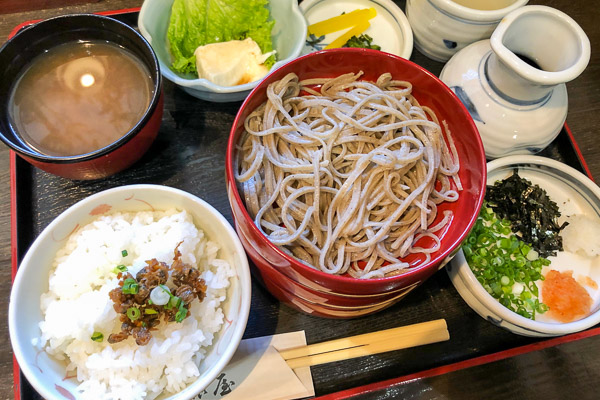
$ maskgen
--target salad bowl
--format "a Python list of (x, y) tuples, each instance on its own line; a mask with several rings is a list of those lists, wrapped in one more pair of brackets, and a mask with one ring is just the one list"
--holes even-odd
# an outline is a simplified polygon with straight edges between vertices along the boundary
[[(200, 99), (217, 102), (229, 102), (243, 100), (257, 84), (260, 80), (236, 86), (223, 86), (215, 84), (206, 79), (200, 79), (190, 74), (181, 74), (171, 69), (172, 59), (167, 38), (167, 32), (171, 15), (171, 10), (174, 0), (146, 0), (141, 7), (138, 24), (141, 33), (148, 41), (156, 53), (163, 76), (180, 87), (189, 94)], [(296, 0), (275, 0), (269, 2), (267, 7), (274, 22), (274, 26), (271, 35), (277, 60), (270, 70), (273, 71), (298, 56), (304, 46), (307, 26)], [(213, 4), (229, 4), (233, 1), (220, 1)], [(236, 2), (244, 4), (244, 0), (236, 0)]]

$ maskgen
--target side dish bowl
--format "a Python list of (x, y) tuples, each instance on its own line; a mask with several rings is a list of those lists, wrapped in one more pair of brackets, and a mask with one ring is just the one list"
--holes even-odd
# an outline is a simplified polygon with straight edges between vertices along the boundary
[[(382, 51), (397, 55), (409, 60), (413, 50), (413, 33), (407, 18), (398, 5), (390, 0), (305, 0), (300, 3), (300, 8), (304, 14), (309, 25), (346, 13), (359, 9), (374, 8), (377, 13), (376, 17), (370, 21), (370, 27), (363, 33), (373, 38), (373, 44), (380, 46)], [(325, 36), (323, 40), (323, 46), (341, 35), (344, 31), (339, 31)], [(307, 44), (303, 50), (303, 54), (308, 54), (316, 49)]]
[[(329, 317), (350, 317), (368, 314), (394, 304), (415, 287), (426, 280), (449, 260), (468, 233), (478, 214), (484, 195), (486, 173), (483, 147), (473, 121), (464, 107), (448, 87), (423, 68), (403, 58), (376, 50), (344, 48), (316, 52), (300, 57), (273, 72), (255, 88), (243, 104), (234, 121), (227, 148), (226, 171), (228, 195), (234, 218), (236, 229), (249, 255), (256, 267), (255, 271), (267, 287), (280, 299), (303, 311)], [(414, 268), (404, 274), (382, 278), (361, 280), (346, 276), (331, 275), (308, 266), (287, 254), (268, 240), (255, 225), (240, 194), (234, 173), (237, 163), (238, 144), (244, 131), (244, 122), (247, 116), (266, 100), (267, 86), (293, 71), (301, 79), (336, 77), (343, 73), (364, 71), (363, 80), (375, 81), (380, 74), (390, 72), (394, 79), (405, 80), (413, 83), (413, 95), (421, 105), (426, 105), (433, 109), (441, 120), (446, 122), (452, 132), (461, 165), (459, 176), (464, 188), (457, 202), (444, 205), (453, 211), (454, 216), (441, 241), (441, 249), (432, 254), (430, 262)]]
[[(217, 102), (229, 102), (243, 100), (258, 83), (257, 81), (235, 86), (228, 87), (215, 84), (205, 79), (200, 79), (189, 76), (184, 76), (175, 72), (170, 68), (171, 62), (171, 56), (168, 49), (167, 34), (173, 0), (146, 0), (142, 5), (139, 16), (138, 25), (141, 33), (151, 44), (157, 55), (163, 76), (170, 81), (176, 84), (192, 96), (205, 100)], [(278, 60), (271, 69), (273, 71), (299, 55), (305, 42), (307, 25), (303, 15), (300, 11), (296, 0), (274, 0), (269, 2), (269, 9), (271, 17), (275, 22), (272, 33), (273, 45)]]
[[(3, 72), (3, 78), (0, 82), (0, 92), (5, 93), (0, 99), (0, 139), (20, 156), (38, 168), (57, 175), (72, 179), (98, 179), (112, 175), (130, 166), (144, 154), (156, 138), (162, 120), (163, 106), (162, 81), (158, 62), (150, 45), (138, 32), (129, 26), (109, 17), (89, 14), (77, 14), (52, 18), (27, 27), (8, 40), (0, 49), (0, 68)], [(75, 41), (106, 41), (129, 50), (149, 69), (152, 91), (149, 103), (141, 118), (132, 128), (116, 141), (104, 147), (86, 154), (71, 156), (48, 155), (40, 152), (26, 142), (17, 131), (9, 115), (10, 94), (14, 85), (33, 59), (49, 49), (65, 43)]]
[[(546, 190), (550, 198), (556, 202), (561, 210), (561, 218), (580, 213), (600, 224), (600, 188), (585, 175), (561, 162), (540, 156), (517, 156), (499, 158), (488, 163), (488, 184), (492, 184), (496, 181), (510, 176), (514, 170), (518, 170), (519, 175)], [(558, 336), (583, 330), (600, 323), (600, 292), (596, 289), (590, 314), (582, 319), (566, 323), (533, 320), (523, 317), (503, 306), (483, 288), (473, 273), (461, 250), (446, 268), (453, 284), (466, 303), (483, 318), (498, 326), (520, 335), (536, 337)], [(590, 272), (591, 278), (600, 284), (600, 271), (597, 267)], [(581, 266), (574, 263), (567, 267), (577, 275)]]
[(114, 188), (93, 195), (75, 204), (60, 215), (42, 231), (28, 250), (20, 265), (12, 288), (9, 307), (9, 333), (15, 356), (26, 378), (45, 399), (61, 400), (77, 397), (75, 389), (79, 383), (65, 371), (66, 364), (55, 359), (32, 344), (41, 334), (39, 324), (43, 317), (40, 308), (40, 295), (48, 290), (48, 279), (52, 261), (71, 233), (99, 216), (119, 212), (157, 211), (172, 208), (188, 211), (197, 227), (203, 230), (209, 240), (216, 242), (221, 246), (217, 257), (228, 261), (236, 274), (231, 278), (226, 301), (222, 304), (225, 320), (200, 365), (198, 378), (179, 392), (168, 396), (163, 393), (158, 399), (191, 399), (207, 387), (227, 364), (235, 352), (245, 330), (251, 302), (251, 283), (248, 262), (242, 246), (232, 227), (222, 215), (206, 202), (184, 191), (160, 185), (132, 185)]

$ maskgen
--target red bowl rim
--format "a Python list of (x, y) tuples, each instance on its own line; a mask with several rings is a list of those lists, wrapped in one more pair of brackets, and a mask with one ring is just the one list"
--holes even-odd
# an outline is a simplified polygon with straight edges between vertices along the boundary
[[(234, 141), (235, 129), (239, 124), (242, 112), (247, 106), (253, 96), (267, 84), (271, 75), (276, 74), (278, 69), (270, 73), (255, 87), (245, 99), (237, 113), (231, 129), (226, 152), (226, 176), (227, 184), (233, 188), (227, 191), (231, 201), (235, 201), (242, 211), (245, 223), (249, 224), (251, 230), (263, 238), (266, 245), (276, 252), (289, 263), (300, 268), (325, 280), (330, 279), (342, 284), (360, 284), (366, 286), (378, 286), (398, 280), (403, 280), (419, 273), (424, 270), (435, 268), (459, 246), (467, 236), (478, 217), (478, 213), (473, 213), (470, 217), (467, 227), (451, 245), (444, 251), (438, 254), (427, 263), (413, 268), (402, 274), (381, 278), (361, 279), (340, 275), (330, 274), (313, 267), (309, 266), (284, 252), (267, 239), (265, 235), (260, 231), (248, 213), (245, 205), (239, 194), (233, 169), (233, 157), (236, 141)], [(392, 58), (397, 61), (417, 69), (438, 83), (441, 90), (452, 97), (467, 119), (472, 131), (479, 132), (467, 109), (450, 88), (432, 73), (414, 62), (392, 54), (370, 49), (358, 48), (337, 48), (313, 52), (294, 59), (279, 69), (287, 69), (309, 58), (317, 57), (325, 53), (354, 53), (356, 57), (370, 56)], [(487, 176), (486, 159), (482, 141), (478, 133), (475, 139), (481, 158), (480, 168), (482, 175), (482, 188), (479, 192), (476, 204), (476, 210), (480, 209), (484, 199)], [(233, 192), (233, 199), (231, 199), (231, 192)]]

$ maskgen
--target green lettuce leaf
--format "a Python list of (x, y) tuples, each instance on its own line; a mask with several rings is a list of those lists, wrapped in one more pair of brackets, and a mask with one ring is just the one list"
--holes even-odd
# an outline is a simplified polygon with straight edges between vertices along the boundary
[[(241, 40), (250, 37), (257, 43), (263, 53), (273, 51), (271, 33), (275, 21), (269, 20), (268, 0), (175, 0), (173, 4), (167, 34), (170, 52), (173, 58), (172, 69), (177, 72), (198, 74), (196, 72), (194, 52), (197, 47), (208, 44), (233, 40)], [(266, 65), (271, 66), (274, 61), (272, 56)]]

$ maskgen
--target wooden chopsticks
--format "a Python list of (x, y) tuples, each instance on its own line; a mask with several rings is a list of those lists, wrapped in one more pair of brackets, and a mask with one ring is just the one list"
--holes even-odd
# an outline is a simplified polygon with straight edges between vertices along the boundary
[(449, 340), (449, 334), (445, 319), (440, 319), (427, 322), (395, 328), (333, 340), (281, 351), (280, 354), (292, 369), (337, 361), (422, 345)]

